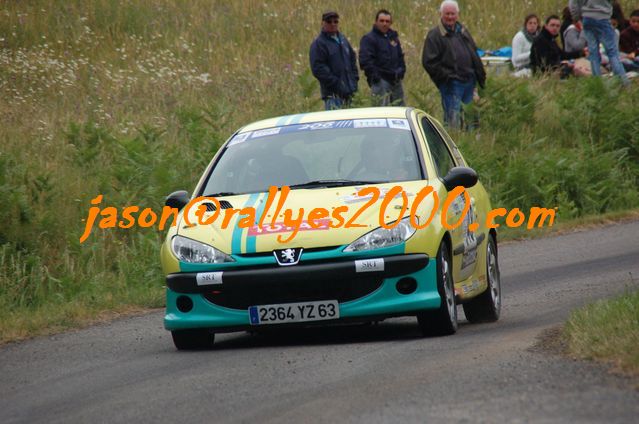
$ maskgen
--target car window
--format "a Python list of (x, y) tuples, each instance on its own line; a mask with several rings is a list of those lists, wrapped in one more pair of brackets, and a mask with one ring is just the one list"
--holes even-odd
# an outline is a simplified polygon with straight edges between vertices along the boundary
[(429, 121), (427, 117), (423, 117), (421, 120), (422, 128), (432, 157), (438, 172), (439, 176), (443, 178), (455, 166), (455, 162), (444, 141)]
[(240, 134), (230, 141), (209, 176), (202, 194), (208, 195), (222, 192), (245, 193), (267, 191), (270, 186), (294, 185), (320, 180), (341, 180), (375, 182), (390, 182), (416, 180), (422, 179), (422, 173), (414, 139), (407, 120), (395, 120), (398, 128), (392, 128), (386, 119), (374, 120), (380, 127), (356, 127), (358, 120), (335, 121), (324, 123), (294, 125)]
[(448, 133), (441, 125), (438, 121), (434, 120), (429, 120), (436, 128), (442, 136), (450, 149), (457, 165), (458, 166), (467, 166), (465, 159), (462, 156), (459, 150)]

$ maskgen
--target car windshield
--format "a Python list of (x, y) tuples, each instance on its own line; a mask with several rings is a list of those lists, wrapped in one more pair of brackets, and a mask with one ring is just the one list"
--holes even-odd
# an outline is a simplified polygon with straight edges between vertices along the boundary
[(238, 134), (230, 141), (210, 174), (202, 191), (202, 195), (225, 195), (268, 191), (269, 187), (287, 185), (293, 188), (312, 188), (359, 184), (418, 180), (422, 178), (420, 163), (408, 121), (404, 119), (361, 119), (310, 123), (277, 127)]

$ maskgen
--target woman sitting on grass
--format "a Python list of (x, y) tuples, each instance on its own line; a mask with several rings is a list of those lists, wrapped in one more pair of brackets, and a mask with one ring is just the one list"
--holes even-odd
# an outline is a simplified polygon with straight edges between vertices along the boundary
[(569, 7), (565, 7), (562, 11), (562, 19), (560, 29), (560, 37), (562, 46), (565, 46), (565, 43), (564, 34), (567, 28), (574, 23), (571, 12)]
[(568, 53), (583, 51), (587, 46), (587, 40), (583, 31), (583, 25), (580, 19), (573, 24), (568, 27), (564, 33), (564, 50)]
[(515, 69), (514, 76), (524, 76), (526, 77), (531, 75), (530, 62), (530, 51), (534, 39), (539, 33), (539, 20), (536, 14), (530, 14), (525, 18), (523, 27), (514, 37), (512, 41), (512, 62)]
[(547, 19), (544, 27), (539, 35), (535, 39), (531, 48), (531, 53), (530, 57), (533, 74), (546, 74), (558, 72), (561, 78), (566, 78), (573, 74), (574, 64), (569, 61), (585, 55), (585, 50), (569, 53), (562, 50), (557, 43), (556, 39), (559, 34), (560, 26), (560, 21), (559, 17), (555, 15), (551, 15)]

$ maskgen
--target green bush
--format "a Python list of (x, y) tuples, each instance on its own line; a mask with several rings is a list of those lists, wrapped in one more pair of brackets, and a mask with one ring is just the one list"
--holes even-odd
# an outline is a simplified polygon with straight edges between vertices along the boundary
[(476, 168), (492, 195), (494, 206), (529, 208), (533, 206), (558, 207), (559, 216), (569, 218), (637, 207), (639, 203), (639, 163), (637, 153), (638, 133), (628, 130), (639, 127), (639, 115), (633, 112), (639, 107), (636, 97), (620, 91), (616, 82), (597, 79), (577, 79), (566, 81), (502, 79), (491, 79), (477, 108), (481, 116), (481, 128), (478, 133), (459, 133), (461, 147), (472, 166)]

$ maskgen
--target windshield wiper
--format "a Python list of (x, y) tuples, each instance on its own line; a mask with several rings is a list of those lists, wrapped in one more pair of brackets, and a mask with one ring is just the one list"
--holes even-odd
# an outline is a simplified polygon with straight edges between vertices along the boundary
[(291, 185), (290, 187), (291, 189), (302, 188), (310, 188), (333, 187), (338, 187), (358, 185), (377, 184), (385, 183), (388, 181), (361, 181), (357, 180), (337, 179), (328, 179), (324, 180), (317, 180), (311, 181), (304, 183)]

